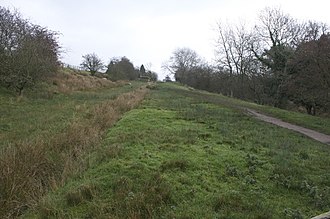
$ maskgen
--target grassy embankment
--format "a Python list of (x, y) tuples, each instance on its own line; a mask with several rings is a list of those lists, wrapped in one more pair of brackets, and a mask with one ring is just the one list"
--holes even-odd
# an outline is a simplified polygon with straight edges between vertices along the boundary
[(190, 91), (186, 88), (171, 84), (160, 84), (154, 89), (140, 107), (129, 112), (108, 131), (102, 145), (102, 149), (89, 154), (89, 168), (82, 174), (73, 178), (62, 187), (55, 189), (41, 200), (32, 212), (24, 217), (59, 218), (303, 218), (307, 218), (327, 210), (330, 204), (330, 172), (329, 146), (321, 144), (301, 135), (254, 119), (246, 115), (239, 109), (230, 107), (222, 96), (196, 91)]
[[(0, 121), (0, 148), (23, 141), (28, 141), (42, 136), (42, 138), (48, 138), (64, 129), (74, 120), (78, 120), (86, 116), (89, 110), (95, 106), (105, 101), (114, 99), (123, 93), (135, 90), (143, 84), (134, 82), (131, 86), (124, 82), (119, 82), (115, 83), (110, 81), (103, 82), (101, 79), (97, 79), (90, 77), (77, 74), (77, 77), (72, 76), (72, 72), (69, 74), (64, 74), (54, 79), (54, 83), (59, 85), (50, 87), (48, 84), (40, 88), (41, 90), (26, 91), (27, 96), (18, 100), (16, 96), (5, 90), (0, 90), (0, 112), (1, 116)], [(47, 90), (45, 92), (45, 86), (48, 86)]]
[(63, 184), (67, 179), (88, 167), (88, 153), (96, 148), (102, 138), (104, 131), (116, 122), (124, 113), (137, 105), (144, 97), (146, 93), (146, 88), (140, 89), (143, 83), (134, 82), (130, 85), (123, 82), (113, 82), (84, 75), (73, 72), (62, 72), (54, 80), (52, 86), (44, 85), (32, 91), (27, 90), (24, 97), (19, 99), (7, 91), (1, 89), (0, 96), (1, 114), (0, 125), (0, 217), (15, 217), (34, 205), (46, 192)]

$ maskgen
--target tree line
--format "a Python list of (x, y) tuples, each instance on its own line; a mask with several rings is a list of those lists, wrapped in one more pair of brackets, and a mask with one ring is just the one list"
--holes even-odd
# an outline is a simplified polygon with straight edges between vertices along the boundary
[[(58, 39), (59, 33), (50, 30), (46, 28), (32, 23), (26, 19), (15, 9), (13, 10), (0, 6), (0, 86), (14, 91), (20, 96), (23, 94), (23, 90), (36, 86), (40, 82), (45, 80), (56, 73), (61, 65), (60, 58), (61, 52), (61, 47)], [(82, 68), (90, 72), (92, 76), (101, 70), (107, 67), (107, 74), (109, 79), (114, 80), (133, 80), (140, 79), (157, 81), (157, 74), (150, 70), (146, 70), (143, 65), (139, 68), (135, 68), (132, 62), (127, 57), (115, 58), (114, 57), (106, 67), (100, 59), (96, 54), (92, 53), (82, 56), (83, 60), (81, 64)]]
[(84, 69), (88, 71), (94, 76), (97, 72), (102, 70), (106, 67), (106, 74), (108, 78), (114, 81), (121, 80), (134, 80), (141, 79), (151, 81), (157, 81), (157, 73), (153, 72), (150, 70), (146, 70), (143, 64), (138, 68), (134, 67), (133, 63), (126, 57), (116, 58), (116, 57), (111, 59), (108, 65), (104, 65), (101, 59), (94, 53), (93, 53), (82, 56), (83, 60), (80, 66)]
[(307, 113), (314, 115), (318, 112), (323, 113), (330, 113), (330, 36), (328, 27), (325, 23), (311, 21), (305, 22), (300, 22), (277, 8), (266, 8), (259, 13), (259, 17), (253, 28), (249, 30), (244, 24), (236, 25), (228, 25), (221, 22), (217, 23), (216, 60), (215, 64), (211, 65), (201, 58), (194, 50), (187, 48), (180, 48), (174, 51), (171, 57), (162, 67), (174, 75), (176, 81), (183, 83), (196, 88), (253, 101), (260, 104), (266, 104), (286, 109), (291, 104), (305, 108)]

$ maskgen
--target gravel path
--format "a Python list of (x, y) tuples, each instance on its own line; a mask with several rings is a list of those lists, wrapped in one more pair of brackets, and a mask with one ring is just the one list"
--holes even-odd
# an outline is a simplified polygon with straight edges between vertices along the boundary
[(313, 139), (325, 144), (329, 144), (330, 146), (330, 135), (323, 134), (319, 132), (309, 129), (299, 126), (288, 123), (281, 120), (273, 117), (267, 116), (256, 111), (251, 109), (246, 108), (246, 110), (248, 113), (249, 114), (260, 120), (279, 126), (285, 128), (301, 133)]

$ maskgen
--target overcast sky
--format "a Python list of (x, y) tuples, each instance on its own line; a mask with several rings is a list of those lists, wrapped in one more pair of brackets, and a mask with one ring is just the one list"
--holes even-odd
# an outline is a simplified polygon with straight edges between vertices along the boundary
[(164, 78), (165, 74), (161, 69), (162, 63), (168, 59), (175, 48), (188, 47), (194, 50), (208, 61), (212, 61), (214, 57), (214, 40), (217, 36), (214, 30), (217, 21), (239, 22), (243, 20), (247, 23), (254, 23), (259, 11), (267, 7), (280, 7), (284, 12), (289, 13), (292, 17), (303, 20), (315, 20), (330, 24), (330, 0), (315, 0), (311, 1), (301, 0), (0, 0), (0, 5), (18, 9), (24, 17), (30, 19), (33, 23), (48, 27), (50, 29), (61, 33), (60, 42), (65, 52), (62, 56), (62, 61), (68, 64), (77, 65), (81, 63), (82, 55), (94, 52), (107, 64), (112, 57), (126, 56), (137, 66), (143, 64), (158, 73), (160, 79)]

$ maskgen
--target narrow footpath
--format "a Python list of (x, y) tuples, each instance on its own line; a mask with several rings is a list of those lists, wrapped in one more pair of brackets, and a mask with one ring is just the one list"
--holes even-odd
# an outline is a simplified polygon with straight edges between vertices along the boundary
[(248, 108), (244, 109), (246, 110), (248, 114), (253, 116), (258, 119), (272, 124), (298, 132), (303, 134), (313, 139), (322, 143), (330, 145), (330, 135), (328, 135), (309, 129), (299, 126), (288, 123), (281, 120), (273, 117), (267, 116), (256, 111)]

